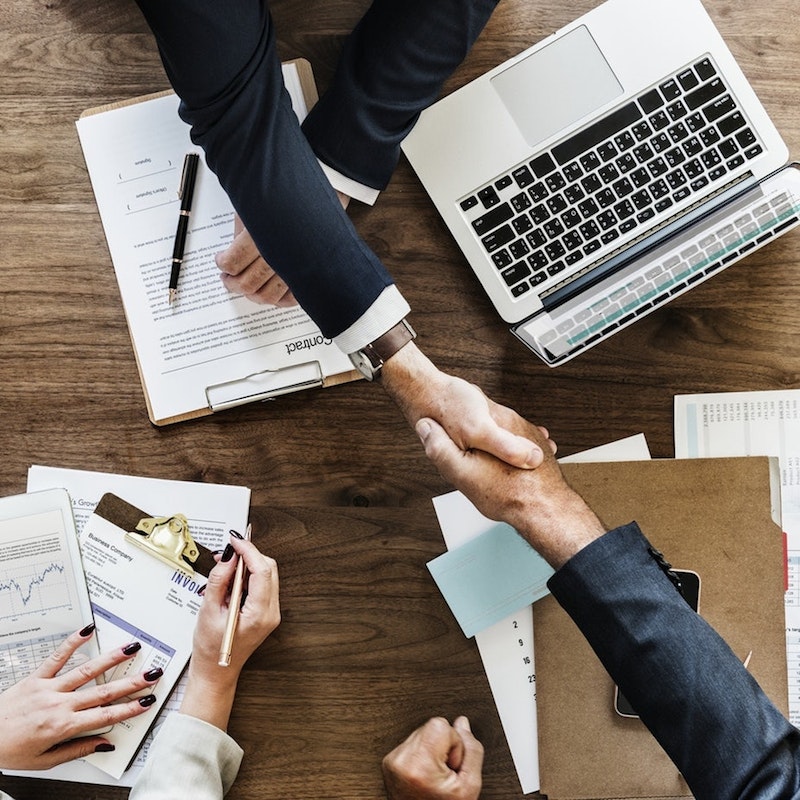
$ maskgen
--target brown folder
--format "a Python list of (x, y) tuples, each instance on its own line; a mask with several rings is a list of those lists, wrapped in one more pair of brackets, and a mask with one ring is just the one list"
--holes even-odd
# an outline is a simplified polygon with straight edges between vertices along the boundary
[[(562, 468), (571, 485), (585, 498), (608, 527), (636, 520), (647, 538), (675, 568), (695, 570), (701, 577), (700, 612), (743, 660), (752, 651), (749, 669), (773, 702), (788, 715), (788, 689), (784, 608), (785, 574), (784, 538), (776, 521), (779, 504), (778, 460), (757, 457), (592, 464), (565, 464)], [(621, 718), (614, 710), (614, 684), (577, 628), (551, 595), (533, 605), (541, 790), (551, 800), (570, 799), (691, 797), (680, 773), (639, 719)]]

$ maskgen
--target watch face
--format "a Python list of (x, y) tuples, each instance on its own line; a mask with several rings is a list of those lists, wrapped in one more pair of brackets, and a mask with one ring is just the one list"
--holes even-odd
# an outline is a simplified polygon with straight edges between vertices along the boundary
[(373, 381), (380, 368), (374, 367), (371, 361), (363, 351), (357, 351), (349, 356), (356, 369), (368, 380)]

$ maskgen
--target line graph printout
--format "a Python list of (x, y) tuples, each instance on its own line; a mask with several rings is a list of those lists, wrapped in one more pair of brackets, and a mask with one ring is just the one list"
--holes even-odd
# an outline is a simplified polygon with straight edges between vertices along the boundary
[[(40, 664), (65, 637), (92, 620), (87, 586), (81, 564), (77, 539), (68, 496), (62, 489), (0, 499), (0, 691), (9, 687)], [(95, 654), (97, 645), (91, 640), (72, 661), (73, 665)]]

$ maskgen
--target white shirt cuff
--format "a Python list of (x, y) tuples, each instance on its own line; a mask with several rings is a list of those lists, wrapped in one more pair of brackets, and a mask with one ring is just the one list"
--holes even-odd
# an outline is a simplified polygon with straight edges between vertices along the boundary
[(380, 191), (371, 187), (366, 186), (344, 175), (320, 161), (320, 165), (324, 173), (335, 190), (339, 191), (348, 196), (361, 202), (372, 206), (376, 201), (380, 193)]
[(387, 286), (366, 312), (346, 330), (334, 338), (334, 342), (343, 353), (348, 354), (355, 352), (378, 338), (407, 316), (410, 310), (410, 306), (395, 285)]

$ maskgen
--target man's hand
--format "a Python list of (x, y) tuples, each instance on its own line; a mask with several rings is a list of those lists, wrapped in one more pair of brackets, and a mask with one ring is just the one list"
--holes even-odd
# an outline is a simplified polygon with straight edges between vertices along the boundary
[[(513, 411), (490, 400), (477, 386), (441, 371), (417, 348), (414, 342), (410, 342), (387, 361), (383, 368), (382, 384), (413, 427), (422, 417), (430, 417), (438, 422), (461, 451), (480, 450), (519, 468), (534, 469), (543, 462), (542, 444), (512, 431), (508, 426), (517, 416)], [(556, 445), (548, 440), (546, 447), (554, 450)]]
[(390, 800), (476, 800), (480, 793), (482, 782), (483, 747), (473, 735), (466, 717), (458, 717), (451, 726), (444, 718), (433, 718), (415, 731), (402, 743), (385, 757), (382, 764), (385, 784)]
[(234, 239), (226, 250), (216, 255), (215, 260), (220, 271), (223, 284), (231, 292), (244, 295), (256, 303), (285, 307), (297, 305), (297, 301), (285, 282), (274, 271), (260, 254), (248, 231), (244, 227), (237, 214), (234, 221)]
[(509, 430), (536, 443), (543, 455), (542, 464), (534, 470), (516, 468), (484, 452), (465, 449), (455, 442), (441, 424), (429, 418), (417, 421), (416, 428), (428, 456), (444, 478), (466, 495), (485, 516), (511, 524), (556, 570), (586, 545), (605, 533), (605, 528), (584, 501), (567, 483), (554, 456), (554, 448), (549, 447), (546, 429), (532, 425), (510, 409), (505, 409), (503, 420)]
[[(221, 278), (224, 285), (230, 292), (244, 295), (254, 302), (282, 307), (297, 306), (298, 302), (285, 282), (272, 268), (261, 255), (253, 240), (237, 214), (234, 218), (234, 239), (228, 248), (215, 256), (216, 263), (221, 272)], [(337, 190), (336, 194), (343, 208), (347, 208), (350, 198)]]

